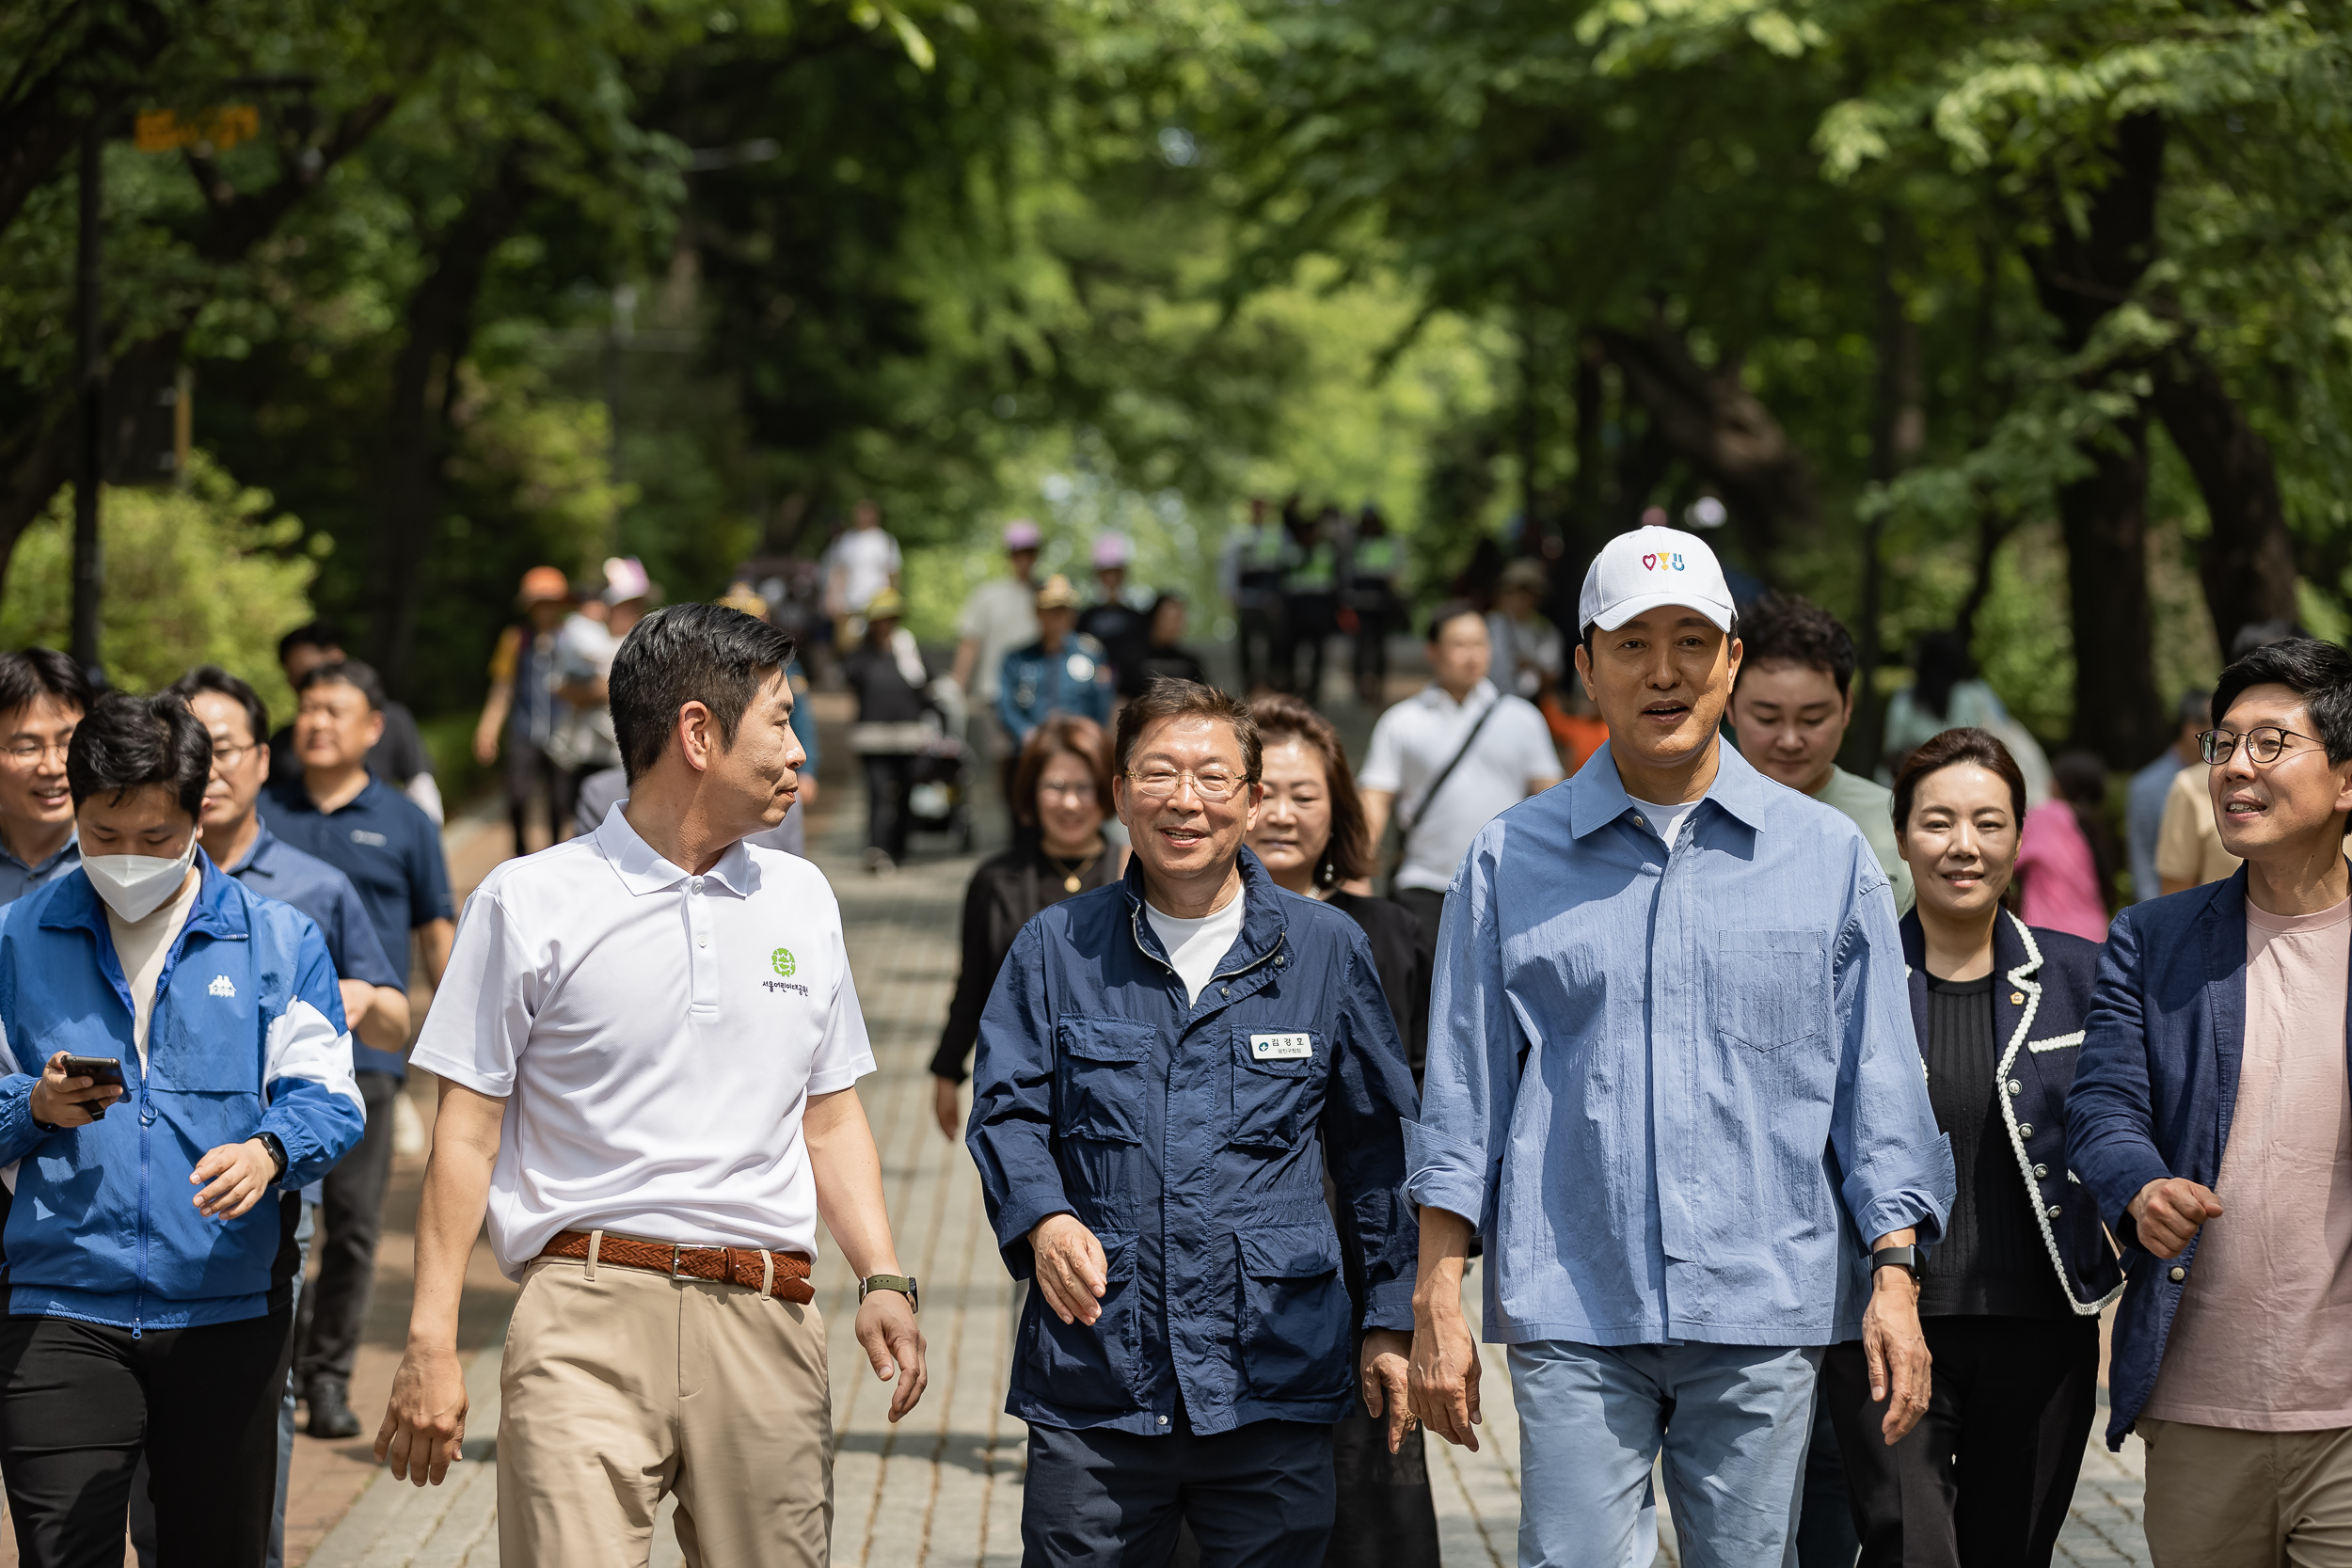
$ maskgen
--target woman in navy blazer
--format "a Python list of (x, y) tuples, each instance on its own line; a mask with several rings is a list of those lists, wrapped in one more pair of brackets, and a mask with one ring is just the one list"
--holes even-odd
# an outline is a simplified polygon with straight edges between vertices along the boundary
[(1921, 1264), (1919, 1312), (1934, 1365), (1930, 1408), (1916, 1429), (1891, 1449), (1878, 1435), (1883, 1411), (1859, 1343), (1833, 1347), (1824, 1358), (1822, 1397), (1836, 1428), (1865, 1565), (2048, 1564), (2068, 1510), (2095, 1409), (2099, 1314), (2122, 1281), (2095, 1208), (2064, 1166), (2065, 1107), (2090, 1004), (2100, 945), (2062, 932), (2028, 927), (2001, 905), (2016, 863), (2025, 793), (2021, 770), (1998, 738), (1979, 728), (1947, 730), (1913, 754), (1897, 782), (1893, 805), (1899, 847), (1913, 871), (1917, 905), (1900, 923), (1914, 1019), (1939, 1124), (1951, 1142), (1959, 1191), (1945, 1240)]

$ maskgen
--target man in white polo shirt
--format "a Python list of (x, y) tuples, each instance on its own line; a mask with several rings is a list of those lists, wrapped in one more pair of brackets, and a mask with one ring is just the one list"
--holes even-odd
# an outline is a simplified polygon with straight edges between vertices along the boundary
[(399, 1478), (438, 1483), (462, 1445), (466, 1402), (454, 1341), (465, 1261), (485, 1213), (500, 1267), (521, 1286), (501, 1364), (498, 1514), (505, 1567), (646, 1564), (657, 1506), (675, 1492), (678, 1541), (690, 1564), (809, 1566), (827, 1562), (833, 1509), (825, 1337), (808, 1282), (819, 1213), (862, 1285), (855, 1334), (881, 1379), (896, 1382), (890, 1418), (911, 1410), (927, 1381), (914, 1281), (898, 1274), (874, 1143), (852, 1084), (874, 1067), (830, 886), (807, 862), (741, 842), (777, 823), (793, 803), (803, 752), (790, 731), (789, 638), (736, 610), (692, 603), (650, 615), (620, 647), (610, 678), (611, 705), (631, 792), (594, 833), (494, 869), (467, 906), (448, 969), (411, 1059), (441, 1077), (440, 1109), (418, 1220), (416, 1291), (408, 1345), (375, 1448)]
[(1359, 780), (1371, 842), (1379, 844), (1394, 809), (1405, 851), (1392, 881), (1391, 896), (1414, 912), (1433, 938), (1438, 927), (1444, 896), (1464, 853), (1479, 831), (1500, 812), (1559, 783), (1562, 767), (1540, 711), (1523, 698), (1501, 692), (1487, 677), (1492, 656), (1486, 621), (1471, 603), (1456, 599), (1438, 606), (1428, 624), (1427, 651), (1433, 680), (1422, 691), (1383, 712), (1375, 729)]

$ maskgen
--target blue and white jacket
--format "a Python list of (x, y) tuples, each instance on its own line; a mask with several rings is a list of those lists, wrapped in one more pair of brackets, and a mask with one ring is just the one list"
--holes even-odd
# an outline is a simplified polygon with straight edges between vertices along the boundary
[[(317, 926), (293, 907), (255, 895), (199, 852), (202, 886), (158, 977), (144, 1070), (135, 1043), (132, 999), (101, 900), (79, 868), (0, 911), (0, 1176), (15, 1194), (5, 1234), (10, 1311), (157, 1330), (239, 1321), (264, 1313), (280, 1237), (279, 1204), (266, 1197), (234, 1221), (207, 1218), (195, 1208), (191, 1171), (207, 1151), (269, 1132), (283, 1144), (289, 1162), (280, 1185), (290, 1191), (321, 1177), (358, 1142), (365, 1124), (335, 972)], [(58, 1051), (121, 1059), (126, 1095), (97, 1123), (46, 1131), (30, 1115), (29, 1097), (46, 1059)]]

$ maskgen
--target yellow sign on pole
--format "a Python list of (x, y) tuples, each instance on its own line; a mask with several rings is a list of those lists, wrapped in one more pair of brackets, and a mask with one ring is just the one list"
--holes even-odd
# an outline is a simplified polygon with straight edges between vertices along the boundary
[(147, 110), (135, 115), (134, 144), (142, 151), (160, 152), (193, 147), (205, 153), (222, 151), (258, 135), (259, 118), (256, 104), (230, 104), (202, 111), (184, 120), (171, 109)]

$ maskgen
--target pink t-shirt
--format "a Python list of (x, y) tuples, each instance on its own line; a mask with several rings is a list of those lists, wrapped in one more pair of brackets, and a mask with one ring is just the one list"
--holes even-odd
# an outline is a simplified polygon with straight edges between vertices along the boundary
[(2110, 922), (2100, 889), (2092, 851), (2069, 803), (2055, 798), (2028, 810), (2023, 824), (2017, 869), (2025, 877), (2022, 915), (2026, 925), (2053, 928), (2103, 943)]
[(2145, 1415), (2160, 1419), (2252, 1431), (2319, 1431), (2352, 1426), (2352, 1102), (2347, 1102), (2346, 989), (2352, 963), (2352, 899), (2318, 914), (2281, 918), (2247, 907), (2246, 1029), (2238, 1088), (2216, 1189), (2225, 1212), (2204, 1227)]

